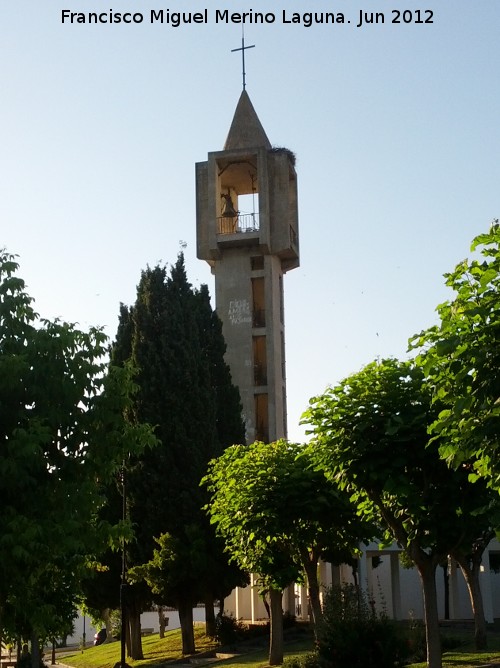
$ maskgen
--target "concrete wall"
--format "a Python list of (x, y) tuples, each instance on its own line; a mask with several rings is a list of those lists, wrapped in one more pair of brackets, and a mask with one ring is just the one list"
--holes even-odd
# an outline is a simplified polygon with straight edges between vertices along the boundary
[[(68, 645), (78, 645), (82, 642), (84, 627), (85, 624), (86, 644), (92, 644), (95, 633), (101, 628), (97, 629), (90, 624), (89, 618), (79, 614), (74, 623), (74, 633), (67, 638)], [(141, 628), (153, 628), (155, 633), (159, 633), (159, 626), (158, 613), (155, 611), (151, 612), (146, 612), (141, 615)], [(180, 624), (178, 612), (169, 610), (165, 613), (169, 620), (168, 626), (166, 630), (170, 630), (180, 628)], [(205, 618), (205, 612), (203, 607), (199, 607), (193, 609), (193, 617), (195, 622), (204, 622)]]
[[(359, 562), (359, 583), (368, 592), (379, 612), (384, 612), (390, 617), (398, 619), (423, 619), (423, 601), (422, 590), (418, 573), (415, 568), (405, 568), (400, 564), (398, 555), (399, 549), (395, 546), (380, 552), (376, 544), (369, 544)], [(489, 623), (500, 616), (500, 574), (491, 571), (489, 561), (489, 553), (500, 553), (500, 543), (494, 538), (484, 556), (480, 579), (486, 618)], [(460, 569), (452, 562), (448, 566), (449, 588), (450, 619), (468, 620), (473, 618), (468, 591)], [(339, 567), (333, 567), (326, 563), (320, 563), (319, 568), (321, 584), (326, 588), (332, 584), (347, 583), (354, 583), (352, 568), (344, 564)], [(226, 601), (226, 610), (238, 618), (252, 619), (252, 611), (250, 603), (251, 591), (248, 587), (232, 594)], [(436, 573), (436, 581), (439, 617), (445, 619), (445, 589), (443, 568), (439, 567)], [(295, 598), (300, 607), (300, 617), (307, 620), (307, 605), (306, 588), (295, 585)], [(381, 559), (379, 565), (373, 568), (373, 556)]]

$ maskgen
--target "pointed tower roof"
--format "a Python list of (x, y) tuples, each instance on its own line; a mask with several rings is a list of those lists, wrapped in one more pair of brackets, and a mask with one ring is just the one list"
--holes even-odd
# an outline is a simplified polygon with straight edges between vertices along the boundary
[(223, 150), (228, 150), (244, 148), (264, 147), (270, 150), (271, 144), (259, 119), (251, 102), (246, 90), (243, 90), (239, 99), (232, 122)]

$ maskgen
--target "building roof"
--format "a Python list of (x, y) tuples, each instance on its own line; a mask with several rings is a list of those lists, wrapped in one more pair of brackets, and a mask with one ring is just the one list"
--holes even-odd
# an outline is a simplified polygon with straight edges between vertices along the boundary
[(270, 150), (271, 144), (259, 119), (251, 102), (246, 90), (243, 90), (239, 99), (224, 147), (224, 150), (264, 147)]

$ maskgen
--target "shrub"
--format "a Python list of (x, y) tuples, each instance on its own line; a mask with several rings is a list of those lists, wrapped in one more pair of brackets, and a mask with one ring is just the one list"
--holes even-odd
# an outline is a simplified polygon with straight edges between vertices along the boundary
[[(411, 610), (410, 615), (409, 624), (407, 628), (406, 633), (409, 657), (408, 663), (416, 663), (425, 662), (427, 654), (426, 635), (425, 626), (421, 620), (416, 620), (413, 615)], [(464, 636), (454, 635), (440, 634), (441, 646), (442, 652), (448, 651), (456, 649), (466, 643), (470, 640), (469, 635)]]
[(318, 630), (317, 652), (320, 666), (324, 668), (390, 668), (404, 665), (409, 653), (408, 645), (401, 630), (384, 614), (377, 614), (373, 605), (369, 605), (366, 593), (352, 585), (344, 585), (340, 587), (333, 587), (327, 591), (324, 603), (324, 618)]
[(466, 642), (463, 637), (450, 635), (441, 635), (441, 645), (442, 651), (450, 651), (458, 648), (467, 643)]
[(283, 668), (319, 668), (319, 657), (317, 652), (312, 652), (296, 656), (286, 657), (283, 662)]
[(236, 619), (232, 615), (220, 614), (216, 616), (216, 638), (219, 643), (223, 645), (230, 645), (240, 641), (245, 638), (247, 628), (244, 623)]
[(426, 634), (425, 625), (414, 617), (413, 610), (409, 610), (409, 624), (406, 633), (409, 657), (409, 663), (425, 662), (427, 653)]

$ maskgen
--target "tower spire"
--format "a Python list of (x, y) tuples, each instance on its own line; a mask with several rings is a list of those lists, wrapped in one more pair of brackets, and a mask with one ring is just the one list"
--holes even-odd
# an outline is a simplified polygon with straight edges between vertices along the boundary
[(247, 90), (246, 89), (246, 83), (245, 60), (245, 50), (256, 47), (253, 45), (245, 46), (244, 29), (242, 25), (242, 34), (241, 47), (236, 48), (231, 50), (231, 52), (241, 51), (242, 55), (242, 77), (243, 91)]
[(257, 147), (271, 148), (271, 144), (261, 123), (257, 115), (246, 90), (242, 90), (224, 146), (224, 150), (230, 150), (242, 148)]

